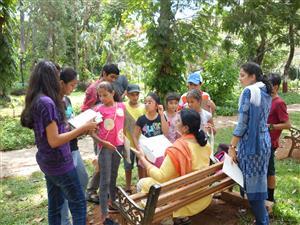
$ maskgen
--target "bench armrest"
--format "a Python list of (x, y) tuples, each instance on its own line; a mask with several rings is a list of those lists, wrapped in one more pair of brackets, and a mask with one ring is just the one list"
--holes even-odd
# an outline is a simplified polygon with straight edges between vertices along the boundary
[(131, 224), (141, 224), (144, 217), (144, 208), (143, 208), (134, 202), (130, 197), (121, 187), (117, 187), (116, 194), (116, 199), (113, 203), (113, 204), (127, 221), (128, 222)]

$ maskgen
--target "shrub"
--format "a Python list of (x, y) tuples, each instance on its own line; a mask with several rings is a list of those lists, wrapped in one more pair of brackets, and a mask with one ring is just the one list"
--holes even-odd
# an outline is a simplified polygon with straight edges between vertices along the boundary
[(238, 69), (236, 65), (235, 66), (235, 61), (233, 57), (227, 56), (215, 56), (203, 63), (204, 69), (204, 75), (203, 73), (204, 79), (203, 90), (207, 91), (211, 96), (213, 100), (217, 106), (227, 106), (223, 104), (227, 100), (233, 98), (233, 94), (234, 86), (237, 80)]
[(289, 92), (287, 93), (279, 93), (279, 96), (284, 100), (287, 105), (294, 104), (300, 104), (300, 94), (295, 92)]
[(9, 117), (0, 117), (0, 151), (5, 151), (17, 149), (26, 147), (32, 145), (34, 145), (34, 136), (33, 131), (27, 128), (22, 127), (20, 123), (20, 119), (19, 117), (15, 118)]

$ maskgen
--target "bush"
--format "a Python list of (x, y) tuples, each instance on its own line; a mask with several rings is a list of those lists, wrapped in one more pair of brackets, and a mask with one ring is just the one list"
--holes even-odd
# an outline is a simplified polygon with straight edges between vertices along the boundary
[(15, 118), (9, 117), (0, 117), (0, 151), (5, 151), (17, 149), (26, 147), (32, 145), (34, 145), (34, 135), (33, 131), (27, 128), (22, 127), (20, 123), (20, 119), (19, 117)]
[(217, 106), (226, 106), (224, 103), (229, 99), (233, 99), (233, 94), (234, 86), (237, 81), (238, 68), (236, 67), (234, 58), (229, 56), (214, 56), (214, 57), (203, 63), (204, 69), (204, 75), (203, 73), (204, 79), (203, 90), (207, 91), (210, 95)]
[(238, 103), (239, 99), (238, 92), (235, 92), (231, 95), (233, 96), (229, 99), (226, 99), (221, 105), (217, 105), (216, 112), (217, 115), (220, 116), (232, 116), (237, 114), (238, 112)]
[(79, 81), (77, 85), (76, 91), (84, 91), (82, 92), (86, 91), (87, 87), (93, 82), (83, 81)]
[(27, 91), (28, 85), (28, 83), (24, 83), (24, 87), (22, 83), (18, 82), (16, 83), (15, 83), (10, 93), (11, 95), (18, 96), (25, 95)]
[(289, 92), (287, 93), (279, 93), (279, 96), (284, 100), (287, 105), (294, 104), (300, 104), (300, 94), (295, 92)]
[(288, 75), (290, 80), (300, 79), (300, 69), (295, 66), (291, 66), (289, 70)]

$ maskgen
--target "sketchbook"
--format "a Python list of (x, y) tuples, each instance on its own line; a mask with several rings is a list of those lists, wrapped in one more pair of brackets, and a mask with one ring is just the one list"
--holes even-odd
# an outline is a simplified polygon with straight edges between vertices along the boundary
[(224, 156), (225, 156), (223, 166), (222, 171), (231, 178), (242, 187), (244, 187), (244, 182), (242, 173), (240, 169), (236, 163), (234, 163), (229, 155), (225, 153)]
[(148, 138), (143, 135), (142, 134), (139, 140), (139, 144), (141, 148), (144, 152), (146, 157), (150, 162), (159, 167), (164, 159), (165, 151), (168, 147), (172, 146), (172, 143), (163, 135), (159, 135), (152, 137)]
[(85, 111), (74, 117), (69, 120), (68, 121), (68, 122), (72, 127), (77, 128), (92, 120), (96, 120), (94, 121), (98, 123), (102, 122), (102, 115), (98, 112), (93, 111), (95, 110), (89, 109)]

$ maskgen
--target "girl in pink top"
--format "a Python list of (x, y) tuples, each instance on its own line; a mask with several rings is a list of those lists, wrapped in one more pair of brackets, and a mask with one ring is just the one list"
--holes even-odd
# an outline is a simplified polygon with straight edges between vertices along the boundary
[(176, 139), (180, 137), (179, 133), (177, 131), (176, 127), (176, 123), (178, 119), (179, 116), (177, 112), (178, 107), (179, 103), (180, 96), (176, 93), (168, 93), (166, 97), (166, 110), (164, 113), (165, 116), (167, 120), (169, 127), (169, 129), (167, 137), (168, 138), (170, 142), (174, 143)]
[(100, 171), (100, 189), (99, 200), (101, 211), (101, 222), (105, 224), (111, 222), (111, 219), (108, 218), (108, 193), (109, 195), (110, 202), (115, 201), (115, 196), (116, 182), (118, 174), (118, 170), (121, 158), (117, 152), (118, 151), (122, 153), (124, 149), (124, 137), (123, 132), (125, 117), (125, 104), (115, 101), (116, 97), (116, 94), (111, 83), (107, 82), (101, 82), (98, 87), (97, 90), (100, 100), (103, 104), (100, 105), (94, 108), (94, 110), (101, 113), (103, 117), (103, 121), (99, 125), (99, 129), (98, 136), (101, 140), (108, 141), (116, 149), (104, 147), (100, 142), (98, 145), (99, 150), (98, 159)]

